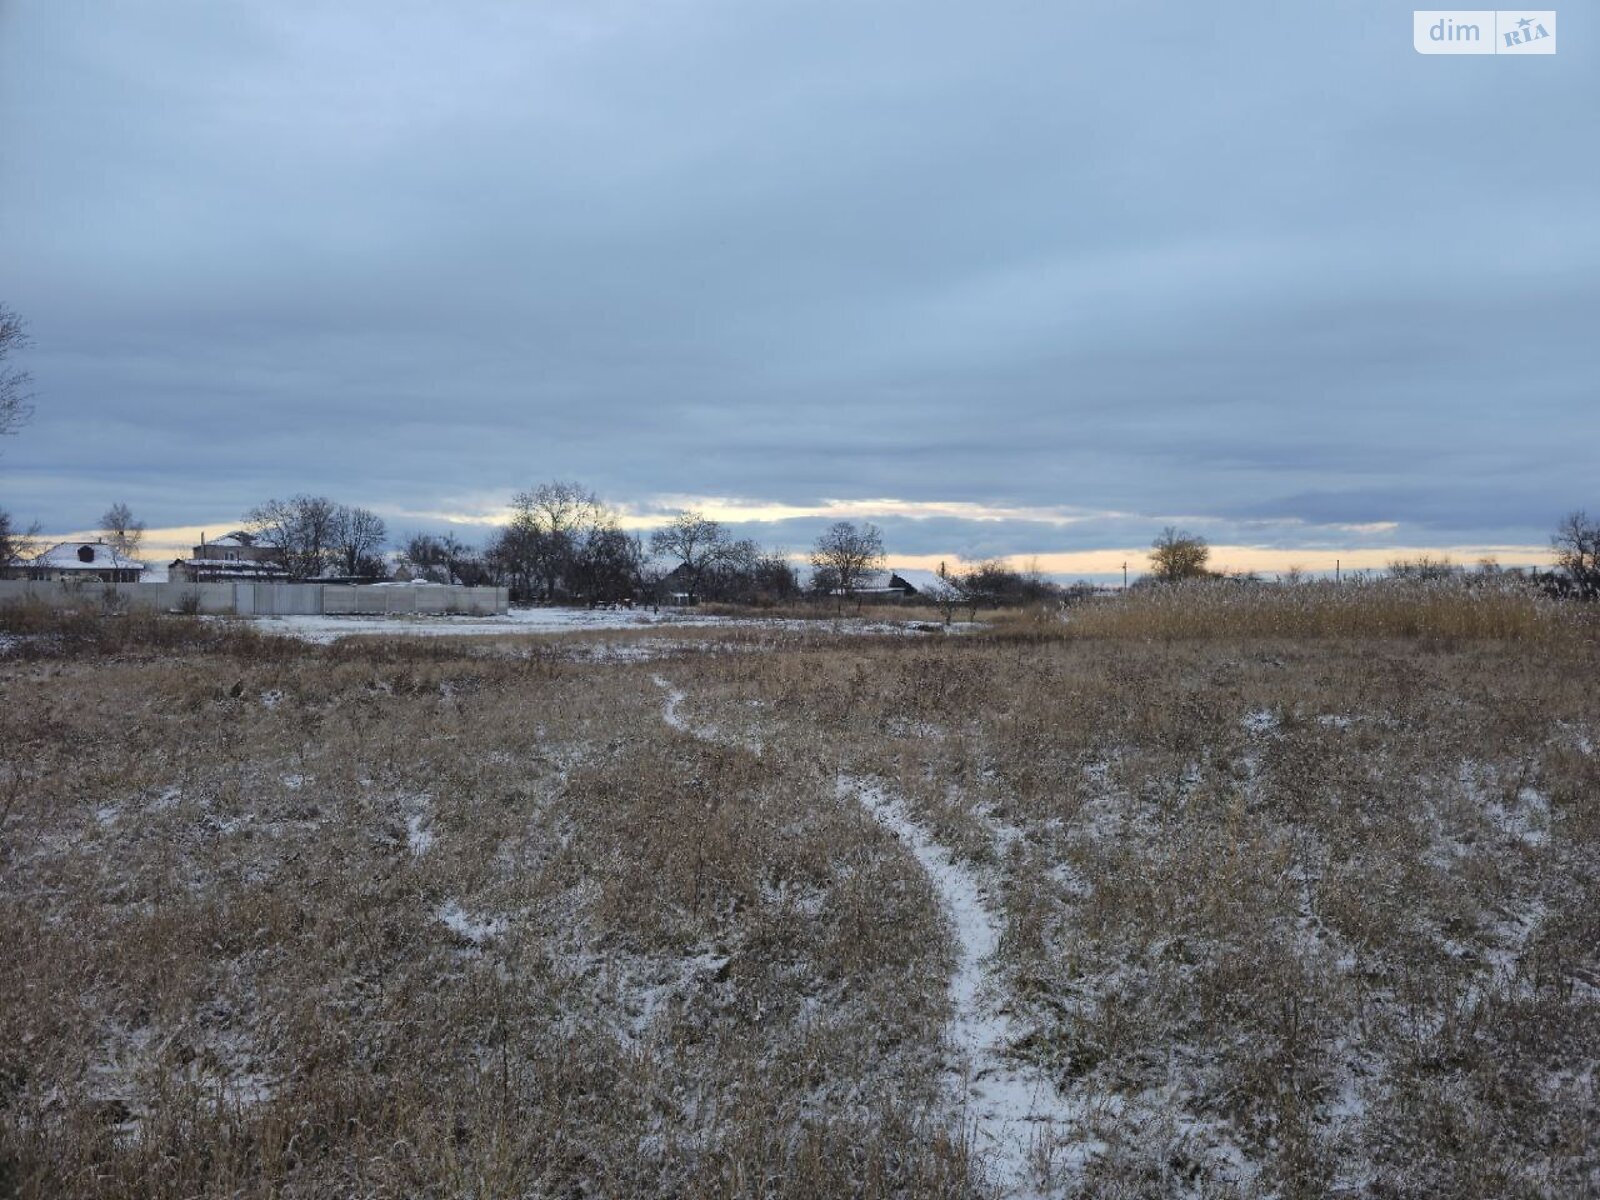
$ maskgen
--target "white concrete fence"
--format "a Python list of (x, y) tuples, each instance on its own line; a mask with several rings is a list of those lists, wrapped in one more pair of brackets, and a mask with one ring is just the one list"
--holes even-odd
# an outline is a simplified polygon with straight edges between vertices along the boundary
[(500, 615), (509, 611), (508, 588), (449, 586), (372, 586), (302, 583), (228, 582), (106, 583), (82, 581), (0, 580), (0, 604), (37, 600), (51, 605), (92, 603), (146, 607), (164, 611), (246, 616), (314, 615)]

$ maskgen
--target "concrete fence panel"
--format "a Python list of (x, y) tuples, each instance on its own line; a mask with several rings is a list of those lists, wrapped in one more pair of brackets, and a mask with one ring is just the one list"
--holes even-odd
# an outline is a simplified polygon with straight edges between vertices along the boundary
[(509, 589), (488, 587), (376, 587), (372, 586), (235, 582), (105, 584), (100, 582), (13, 580), (0, 580), (0, 604), (35, 601), (53, 606), (79, 605), (109, 608), (144, 607), (161, 611), (243, 616), (467, 614), (484, 616), (502, 614), (509, 610)]

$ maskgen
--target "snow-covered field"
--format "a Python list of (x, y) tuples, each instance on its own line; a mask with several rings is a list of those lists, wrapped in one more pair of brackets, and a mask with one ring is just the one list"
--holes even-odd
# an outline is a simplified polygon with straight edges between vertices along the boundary
[(497, 636), (639, 629), (712, 629), (720, 627), (775, 630), (881, 634), (905, 632), (918, 622), (854, 618), (816, 620), (698, 615), (686, 610), (542, 608), (514, 608), (506, 615), (487, 617), (453, 616), (293, 616), (249, 618), (251, 624), (264, 632), (287, 635), (321, 645), (345, 636)]

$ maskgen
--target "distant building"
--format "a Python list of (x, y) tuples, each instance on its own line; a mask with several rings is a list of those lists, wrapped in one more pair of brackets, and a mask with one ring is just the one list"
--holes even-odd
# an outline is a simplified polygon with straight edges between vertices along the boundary
[(9, 573), (16, 577), (37, 580), (71, 580), (110, 583), (129, 583), (138, 581), (147, 568), (144, 563), (135, 561), (118, 554), (112, 546), (100, 540), (89, 542), (63, 542), (51, 547), (35, 557), (9, 568)]
[(275, 548), (266, 545), (255, 535), (245, 531), (233, 531), (213, 541), (207, 541), (202, 534), (202, 543), (194, 547), (192, 558), (175, 560), (168, 568), (168, 580), (174, 582), (200, 582), (246, 580), (264, 581), (287, 580), (288, 574)]
[[(894, 570), (873, 572), (863, 575), (851, 592), (852, 596), (896, 601), (920, 595), (933, 596), (951, 585), (935, 571), (903, 568)], [(833, 595), (844, 595), (844, 589), (838, 588), (832, 590)]]
[(935, 571), (922, 569), (901, 568), (890, 572), (890, 586), (899, 588), (906, 596), (936, 596), (951, 589), (953, 585), (950, 580)]

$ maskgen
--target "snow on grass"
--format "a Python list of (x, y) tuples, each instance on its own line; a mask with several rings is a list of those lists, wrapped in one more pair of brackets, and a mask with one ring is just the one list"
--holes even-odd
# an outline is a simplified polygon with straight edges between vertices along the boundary
[(693, 732), (679, 710), (681, 705), (686, 698), (686, 694), (680, 689), (673, 687), (663, 676), (655, 675), (652, 680), (656, 685), (664, 689), (666, 694), (663, 707), (663, 719), (671, 727), (682, 732), (691, 733)]
[[(627, 1019), (625, 1028), (618, 1030), (624, 1043), (635, 1047), (647, 1041), (655, 1022), (676, 1003), (681, 1003), (698, 982), (718, 977), (727, 967), (730, 960), (727, 954), (707, 950), (683, 956), (671, 961), (661, 960), (652, 963), (642, 979), (618, 980)], [(616, 971), (619, 965), (613, 961), (609, 968)]]
[(503, 917), (477, 918), (467, 912), (458, 901), (450, 900), (441, 904), (436, 911), (437, 918), (460, 938), (475, 945), (480, 945), (505, 931), (507, 923)]
[(1241, 723), (1244, 729), (1249, 733), (1258, 734), (1276, 731), (1280, 723), (1277, 715), (1270, 710), (1260, 709), (1246, 714)]
[(651, 680), (666, 693), (663, 703), (663, 719), (670, 727), (706, 742), (728, 747), (741, 748), (760, 756), (764, 750), (761, 740), (725, 735), (716, 725), (694, 725), (685, 718), (680, 711), (686, 695), (681, 689), (677, 689), (664, 677), (655, 674)]
[(410, 851), (413, 856), (420, 857), (426, 855), (434, 843), (434, 835), (427, 827), (427, 817), (419, 812), (407, 816), (407, 838)]
[(550, 607), (546, 608), (514, 608), (504, 615), (281, 616), (244, 618), (263, 632), (291, 636), (317, 644), (328, 644), (344, 636), (494, 636), (653, 628), (753, 628), (799, 632), (874, 634), (923, 634), (922, 622), (852, 618), (805, 620), (784, 618), (705, 616), (678, 609), (655, 612), (647, 609), (619, 610)]
[(1014, 1066), (1007, 1054), (1017, 1035), (1009, 1015), (997, 1002), (988, 967), (998, 949), (1004, 922), (987, 901), (987, 889), (977, 873), (961, 863), (911, 818), (903, 801), (871, 783), (844, 776), (838, 781), (841, 795), (853, 795), (876, 821), (908, 847), (929, 879), (948, 920), (957, 950), (957, 965), (948, 985), (953, 1014), (948, 1035), (961, 1063), (949, 1072), (949, 1085), (979, 1157), (986, 1162), (1003, 1196), (1035, 1196), (1039, 1162), (1048, 1162), (1055, 1169), (1079, 1167), (1095, 1146), (1081, 1143), (1064, 1155), (1062, 1132), (1081, 1124), (1082, 1108), (1060, 1097), (1049, 1079), (1036, 1070)]

